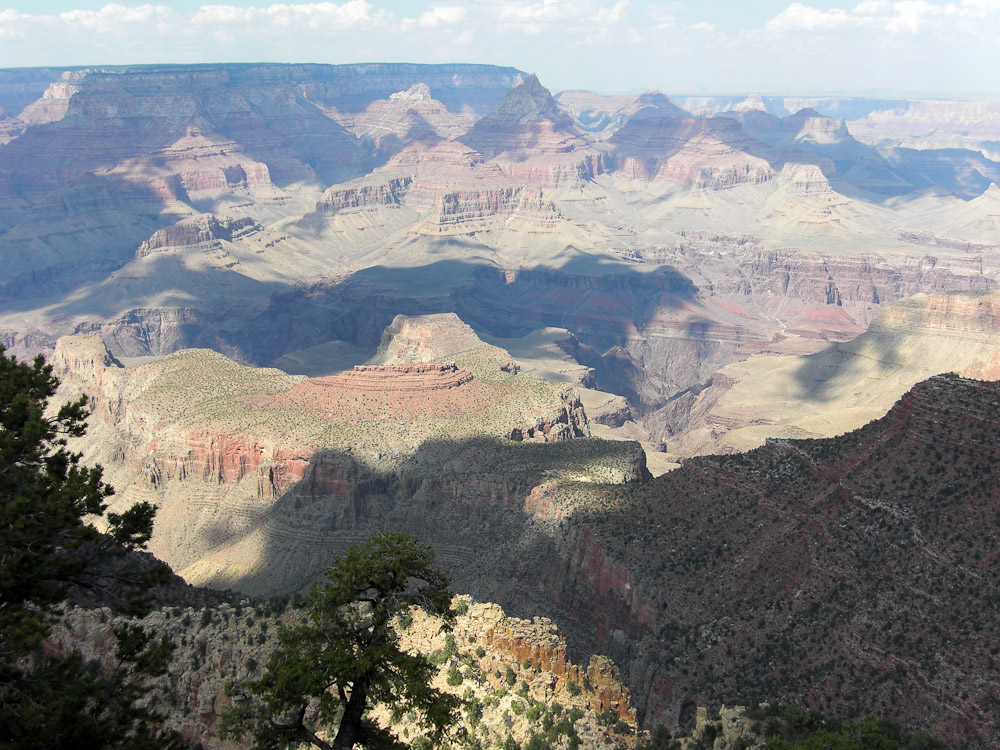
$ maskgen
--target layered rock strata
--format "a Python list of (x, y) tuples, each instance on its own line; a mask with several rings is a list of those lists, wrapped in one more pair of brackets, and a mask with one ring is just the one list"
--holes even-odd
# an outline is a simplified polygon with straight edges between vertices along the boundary
[(652, 115), (644, 116), (633, 117), (608, 140), (617, 172), (630, 179), (661, 179), (700, 189), (721, 190), (745, 184), (760, 184), (773, 178), (776, 173), (772, 165), (780, 162), (778, 154), (743, 131), (739, 124), (726, 118), (703, 120)]
[(522, 84), (512, 89), (490, 114), (477, 121), (471, 130), (458, 139), (496, 163), (506, 174), (520, 182), (549, 186), (592, 179), (605, 170), (603, 155), (589, 144), (574, 127), (571, 121), (558, 107), (548, 91), (541, 85), (535, 76), (528, 76)]
[(454, 363), (423, 363), (399, 365), (359, 365), (342, 375), (310, 380), (313, 384), (326, 388), (344, 388), (350, 390), (377, 391), (428, 391), (447, 390), (460, 387), (473, 379), (473, 374), (460, 368)]
[(660, 429), (671, 453), (678, 456), (748, 450), (776, 437), (830, 437), (860, 427), (885, 413), (900, 396), (919, 381), (935, 374), (950, 372), (986, 380), (1000, 380), (1000, 296), (997, 292), (921, 294), (889, 304), (872, 322), (867, 332), (848, 342), (829, 345), (810, 353), (779, 354), (781, 345), (790, 346), (792, 342), (775, 342), (772, 354), (756, 355), (743, 362), (721, 368), (704, 387), (681, 396), (647, 421)]

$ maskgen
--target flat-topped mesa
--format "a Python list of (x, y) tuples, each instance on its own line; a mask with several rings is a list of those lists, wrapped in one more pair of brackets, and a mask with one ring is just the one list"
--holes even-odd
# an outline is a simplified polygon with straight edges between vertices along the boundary
[(472, 372), (458, 367), (454, 362), (432, 362), (394, 365), (358, 365), (351, 370), (338, 375), (312, 379), (308, 382), (322, 387), (355, 390), (386, 391), (436, 391), (457, 388), (473, 380)]

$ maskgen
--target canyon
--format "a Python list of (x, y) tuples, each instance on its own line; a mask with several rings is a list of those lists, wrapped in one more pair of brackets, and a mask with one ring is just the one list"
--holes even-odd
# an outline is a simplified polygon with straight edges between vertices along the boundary
[[(410, 456), (363, 455), (363, 446), (296, 458), (302, 473), (271, 471), (266, 493), (244, 442), (185, 444), (186, 464), (149, 472), (167, 453), (160, 444), (142, 445), (139, 434), (114, 437), (122, 422), (101, 423), (102, 406), (96, 403), (91, 450), (117, 450), (122, 458), (108, 466), (124, 500), (155, 499), (161, 509), (153, 547), (188, 579), (254, 594), (292, 593), (317, 575), (341, 549), (381, 528), (405, 529), (432, 543), (456, 587), (520, 617), (543, 615), (558, 623), (567, 646), (552, 656), (524, 647), (517, 654), (557, 674), (564, 660), (601, 652), (615, 659), (640, 723), (647, 728), (691, 721), (696, 706), (754, 702), (758, 695), (845, 715), (881, 714), (970, 748), (995, 744), (996, 664), (990, 624), (997, 615), (993, 547), (987, 530), (997, 523), (996, 431), (1000, 425), (1000, 384), (952, 375), (936, 375), (915, 385), (881, 418), (839, 437), (816, 439), (773, 438), (751, 452), (690, 458), (675, 470), (651, 480), (636, 442), (537, 436), (532, 441), (474, 437), (421, 442)], [(78, 368), (102, 345), (92, 338), (60, 349), (64, 361)], [(132, 368), (131, 379), (156, 383), (144, 365)], [(198, 421), (210, 425), (203, 415), (230, 413), (205, 403)], [(212, 383), (213, 401), (225, 401), (226, 388)], [(274, 468), (286, 459), (276, 451), (263, 454)], [(264, 389), (287, 394), (288, 383), (273, 382)], [(198, 529), (198, 514), (208, 508), (215, 515)]]
[[(981, 531), (995, 525), (996, 380), (1000, 378), (1000, 132), (995, 104), (822, 97), (699, 97), (549, 92), (536, 77), (511, 67), (387, 64), (361, 65), (171, 65), (0, 71), (0, 344), (20, 357), (45, 354), (62, 380), (61, 398), (89, 396), (89, 435), (73, 445), (116, 486), (115, 509), (146, 499), (159, 508), (151, 550), (191, 583), (252, 597), (300, 593), (346, 547), (380, 529), (406, 529), (433, 545), (457, 592), (474, 596), (475, 641), (501, 651), (483, 676), (509, 661), (539, 694), (564, 701), (566, 684), (587, 679), (602, 686), (582, 709), (596, 715), (610, 707), (630, 726), (691, 725), (699, 707), (791, 700), (843, 716), (872, 710), (973, 748), (997, 743), (994, 556)], [(217, 688), (203, 671), (174, 679), (188, 701), (188, 735), (209, 731)], [(243, 657), (233, 644), (210, 663), (229, 674)], [(94, 611), (78, 611), (66, 626), (98, 634)], [(157, 621), (190, 641), (191, 633), (162, 610)], [(213, 649), (227, 638), (221, 630), (196, 636)], [(592, 742), (613, 746), (589, 716)]]

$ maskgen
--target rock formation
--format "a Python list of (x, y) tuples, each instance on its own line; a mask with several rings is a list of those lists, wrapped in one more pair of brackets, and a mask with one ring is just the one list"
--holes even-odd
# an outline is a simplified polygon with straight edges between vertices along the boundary
[[(241, 579), (243, 589), (268, 592), (300, 588), (345, 541), (378, 521), (369, 494), (385, 495), (382, 513), (407, 515), (409, 498), (452, 496), (461, 506), (480, 497), (505, 498), (500, 508), (483, 507), (485, 517), (515, 509), (542, 477), (563, 476), (599, 481), (640, 481), (646, 475), (639, 446), (593, 443), (537, 456), (535, 470), (519, 463), (517, 446), (569, 442), (589, 434), (586, 414), (572, 387), (519, 374), (505, 351), (481, 343), (462, 322), (453, 317), (397, 320), (383, 350), (396, 364), (362, 366), (338, 376), (314, 379), (241, 366), (206, 350), (183, 352), (139, 367), (121, 368), (97, 339), (62, 339), (54, 359), (68, 396), (88, 393), (95, 416), (86, 445), (88, 455), (106, 464), (121, 504), (148, 498), (162, 506), (151, 549), (192, 580), (228, 585)], [(454, 333), (440, 337), (451, 363), (423, 363), (418, 350), (404, 340), (451, 328)], [(291, 541), (300, 561), (276, 567), (261, 562)], [(464, 471), (478, 478), (467, 487), (454, 475), (458, 455), (467, 455)], [(461, 541), (442, 539), (442, 543), (464, 547), (468, 542), (460, 531)], [(405, 352), (418, 352), (415, 360), (405, 364)], [(311, 525), (312, 541), (298, 535)], [(583, 466), (574, 465), (576, 455), (588, 456)]]
[[(597, 601), (579, 609), (576, 620), (557, 604), (550, 605), (567, 633), (583, 622), (622, 667), (644, 722), (676, 722), (692, 704), (719, 703), (750, 692), (844, 716), (875, 714), (928, 730), (964, 747), (988, 747), (996, 743), (997, 728), (991, 706), (996, 688), (990, 642), (979, 635), (997, 615), (990, 536), (981, 533), (995, 507), (999, 384), (938, 375), (914, 387), (881, 419), (842, 437), (824, 440), (776, 440), (748, 454), (696, 458), (631, 493), (594, 492), (603, 511), (564, 492), (553, 500), (581, 509), (550, 527), (554, 557), (529, 563), (544, 587), (560, 573), (572, 581), (588, 556), (587, 545), (600, 546), (604, 569), (618, 570), (628, 585), (609, 577)], [(545, 593), (550, 602), (570, 595), (565, 586)]]
[(231, 242), (245, 238), (262, 230), (261, 226), (250, 218), (236, 219), (219, 219), (212, 215), (204, 215), (180, 221), (174, 225), (157, 231), (140, 245), (136, 252), (136, 257), (143, 257), (163, 248), (188, 246), (220, 240)]
[[(486, 742), (500, 742), (509, 735), (523, 743), (537, 726), (524, 712), (530, 704), (548, 712), (558, 703), (560, 713), (574, 711), (572, 725), (588, 749), (601, 750), (635, 745), (636, 717), (615, 665), (607, 657), (593, 656), (586, 668), (575, 665), (565, 659), (566, 644), (549, 621), (530, 621), (507, 616), (498, 605), (474, 603), (466, 596), (455, 599), (462, 612), (448, 638), (441, 630), (441, 621), (414, 610), (407, 625), (398, 625), (403, 649), (431, 658), (439, 665), (432, 686), (475, 702), (480, 712), (475, 721), (464, 715), (459, 726)], [(235, 747), (216, 738), (220, 718), (232, 704), (226, 692), (227, 683), (258, 677), (276, 646), (276, 628), (296, 624), (304, 615), (294, 608), (243, 599), (209, 607), (165, 606), (140, 621), (151, 632), (171, 638), (176, 650), (166, 675), (153, 682), (154, 696), (167, 717), (166, 726), (211, 749)], [(76, 607), (66, 609), (46, 647), (56, 652), (78, 651), (88, 661), (112, 664), (113, 627), (132, 621), (107, 609)], [(373, 706), (374, 719), (401, 735), (420, 736), (420, 726), (388, 705)], [(624, 735), (603, 723), (601, 714), (609, 710), (628, 727)], [(448, 682), (449, 671), (457, 669), (462, 678), (458, 686)]]
[(714, 373), (706, 387), (677, 399), (648, 421), (658, 423), (673, 456), (744, 451), (762, 445), (766, 439), (782, 437), (807, 438), (830, 437), (860, 427), (884, 414), (897, 399), (919, 381), (936, 374), (954, 372), (964, 376), (988, 380), (1000, 380), (1000, 296), (997, 292), (920, 294), (888, 305), (872, 322), (867, 332), (850, 341), (831, 345), (809, 354), (757, 355), (741, 363), (727, 366)]
[(359, 365), (341, 375), (311, 380), (309, 384), (325, 388), (380, 392), (392, 392), (399, 391), (422, 392), (456, 389), (470, 382), (474, 377), (469, 371), (458, 368), (455, 363), (428, 363), (426, 364), (380, 365)]
[(632, 179), (663, 179), (695, 188), (716, 190), (729, 188), (742, 184), (757, 184), (772, 179), (774, 172), (769, 161), (778, 162), (778, 156), (764, 144), (750, 137), (734, 122), (725, 118), (697, 120), (641, 110), (608, 140), (617, 171)]
[(686, 117), (690, 114), (673, 103), (666, 95), (655, 89), (651, 89), (638, 96), (603, 96), (587, 91), (563, 91), (556, 95), (555, 99), (559, 106), (571, 116), (576, 126), (593, 136), (603, 140), (609, 138), (631, 118), (641, 111), (643, 116), (666, 117)]
[(370, 143), (384, 155), (391, 155), (407, 144), (416, 141), (453, 138), (467, 131), (478, 117), (469, 107), (460, 111), (451, 111), (441, 102), (434, 99), (428, 86), (421, 81), (407, 89), (390, 94), (387, 99), (379, 99), (372, 102), (362, 111), (324, 109), (326, 113), (353, 133), (364, 142)]
[(489, 159), (495, 161), (505, 173), (521, 182), (533, 183), (545, 187), (573, 181), (592, 179), (605, 169), (602, 155), (581, 136), (565, 113), (560, 110), (549, 93), (532, 74), (510, 91), (491, 113), (477, 122), (470, 131), (459, 139)]

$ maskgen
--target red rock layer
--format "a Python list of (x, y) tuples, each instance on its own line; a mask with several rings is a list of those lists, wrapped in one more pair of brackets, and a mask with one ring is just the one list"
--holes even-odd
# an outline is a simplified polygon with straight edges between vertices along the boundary
[(453, 363), (421, 363), (417, 364), (387, 365), (357, 365), (350, 371), (334, 376), (311, 379), (309, 383), (325, 388), (376, 391), (432, 391), (456, 388), (472, 381), (473, 377), (469, 371), (459, 368)]

